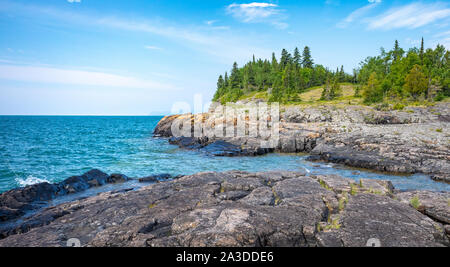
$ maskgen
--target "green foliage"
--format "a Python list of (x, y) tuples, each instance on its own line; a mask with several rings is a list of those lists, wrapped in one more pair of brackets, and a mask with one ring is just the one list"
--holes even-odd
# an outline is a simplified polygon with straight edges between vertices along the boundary
[(230, 76), (226, 73), (220, 76), (217, 83), (217, 88), (212, 101), (219, 101), (222, 103), (231, 102), (235, 102), (245, 94), (249, 94), (253, 92), (267, 92), (270, 101), (284, 103), (297, 102), (301, 101), (299, 94), (312, 87), (323, 85), (327, 79), (331, 79), (329, 97), (333, 99), (338, 97), (342, 94), (339, 82), (355, 82), (354, 75), (350, 75), (345, 73), (343, 66), (334, 73), (321, 65), (314, 64), (309, 47), (304, 48), (302, 55), (297, 47), (295, 49), (292, 56), (286, 49), (282, 50), (281, 57), (279, 61), (273, 52), (271, 60), (254, 59), (239, 69), (237, 63), (234, 63)]
[(350, 195), (354, 196), (357, 195), (358, 191), (358, 187), (354, 184), (351, 184), (350, 187)]
[(377, 73), (373, 72), (370, 76), (367, 83), (363, 88), (363, 93), (364, 103), (369, 104), (373, 103), (380, 102), (383, 100), (383, 93), (382, 88), (377, 78)]
[(404, 88), (406, 92), (409, 92), (411, 96), (415, 99), (422, 95), (426, 92), (428, 85), (428, 81), (425, 75), (422, 71), (422, 68), (418, 65), (414, 65), (414, 66), (406, 77), (405, 80)]
[[(283, 49), (279, 60), (273, 52), (271, 60), (256, 59), (253, 55), (253, 59), (240, 68), (234, 63), (230, 74), (220, 75), (217, 84), (217, 88), (213, 100), (223, 102), (235, 102), (243, 96), (256, 92), (265, 93), (269, 101), (282, 103), (301, 102), (299, 95), (304, 93), (309, 88), (317, 86), (324, 86), (321, 100), (330, 101), (341, 97), (343, 93), (338, 83), (349, 83), (356, 84), (354, 97), (362, 97), (365, 104), (370, 104), (385, 102), (389, 103), (413, 101), (441, 101), (450, 96), (450, 53), (443, 45), (438, 45), (433, 49), (426, 49), (423, 39), (420, 48), (412, 48), (407, 51), (401, 48), (399, 42), (395, 41), (394, 47), (389, 51), (382, 48), (378, 56), (365, 58), (358, 69), (354, 69), (352, 75), (345, 73), (343, 65), (333, 72), (319, 64), (315, 64), (308, 45), (302, 51), (297, 48), (291, 53)], [(393, 108), (401, 111), (402, 105), (398, 104)]]
[(429, 48), (425, 50), (423, 38), (420, 49), (413, 48), (405, 52), (399, 45), (397, 40), (392, 51), (387, 51), (382, 48), (380, 55), (373, 57), (368, 57), (365, 61), (361, 62), (359, 69), (355, 70), (357, 81), (364, 88), (364, 103), (369, 104), (383, 101), (386, 99), (400, 99), (410, 98), (414, 100), (426, 98), (432, 100), (440, 101), (450, 94), (450, 54), (443, 45), (439, 45), (434, 49)]
[(325, 100), (328, 101), (333, 100), (337, 98), (342, 96), (342, 89), (339, 83), (339, 78), (337, 77), (336, 76), (333, 80), (332, 84), (328, 78), (326, 85), (325, 83), (324, 89), (322, 93), (321, 100)]
[(400, 103), (396, 103), (395, 105), (394, 103), (393, 109), (396, 110), (403, 110), (405, 107), (406, 106)]
[(419, 209), (419, 208), (421, 205), (419, 198), (416, 196), (414, 196), (410, 201), (411, 206), (415, 208), (416, 210)]

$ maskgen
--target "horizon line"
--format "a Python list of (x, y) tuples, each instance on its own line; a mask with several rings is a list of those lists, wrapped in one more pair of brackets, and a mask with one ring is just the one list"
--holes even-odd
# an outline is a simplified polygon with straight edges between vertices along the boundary
[(83, 116), (87, 117), (91, 116), (96, 116), (101, 117), (101, 116), (105, 117), (109, 116), (126, 117), (133, 117), (131, 116), (138, 117), (142, 117), (161, 116), (166, 116), (169, 114), (162, 114), (154, 115), (146, 114), (148, 115), (136, 114), (0, 114), (0, 116)]

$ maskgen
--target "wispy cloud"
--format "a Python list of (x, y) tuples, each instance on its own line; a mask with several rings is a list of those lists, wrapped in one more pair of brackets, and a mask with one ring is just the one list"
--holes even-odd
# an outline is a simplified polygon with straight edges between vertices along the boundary
[(255, 2), (247, 4), (238, 4), (234, 3), (230, 5), (226, 8), (228, 14), (230, 14), (237, 19), (245, 23), (257, 23), (266, 22), (275, 26), (283, 29), (288, 27), (287, 23), (283, 21), (282, 15), (282, 11), (276, 4), (260, 2)]
[(345, 28), (347, 27), (353, 22), (362, 17), (377, 6), (383, 1), (379, 0), (368, 0), (369, 4), (354, 11), (343, 20), (337, 24), (337, 27), (341, 28)]
[(150, 50), (162, 50), (162, 48), (155, 46), (148, 45), (144, 47), (147, 49)]
[(444, 32), (438, 33), (433, 36), (435, 38), (433, 42), (434, 45), (440, 44), (445, 46), (448, 49), (450, 49), (450, 31), (446, 31)]
[(52, 84), (66, 84), (77, 85), (100, 86), (124, 88), (131, 88), (152, 89), (156, 90), (165, 89), (176, 89), (173, 86), (153, 81), (143, 80), (134, 77), (124, 76), (108, 73), (79, 70), (56, 68), (49, 67), (31, 66), (5, 65), (0, 65), (0, 79), (5, 80), (9, 80), (25, 82)]
[(208, 20), (210, 21), (205, 21), (205, 24), (210, 25), (212, 25), (216, 23), (218, 21), (216, 20)]
[[(74, 25), (89, 27), (106, 27), (118, 30), (141, 33), (160, 36), (176, 42), (178, 45), (182, 45), (194, 50), (215, 56), (211, 58), (222, 63), (227, 63), (238, 58), (246, 58), (252, 54), (263, 56), (269, 56), (272, 50), (261, 48), (258, 44), (262, 41), (246, 36), (241, 36), (237, 34), (226, 31), (229, 28), (225, 26), (208, 27), (191, 25), (179, 25), (158, 19), (135, 18), (100, 15), (69, 11), (61, 9), (40, 6), (31, 4), (25, 5), (8, 1), (4, 4), (0, 5), (0, 11), (26, 16), (37, 21), (37, 16), (44, 16), (48, 19), (65, 22)], [(272, 22), (275, 26), (276, 21)], [(249, 4), (250, 7), (255, 4)], [(281, 23), (280, 27), (284, 27)]]
[(448, 4), (440, 3), (431, 4), (417, 3), (413, 3), (407, 5), (390, 9), (384, 13), (368, 20), (368, 29), (381, 29), (386, 30), (404, 28), (415, 29), (448, 17), (450, 16), (450, 8), (448, 8)]

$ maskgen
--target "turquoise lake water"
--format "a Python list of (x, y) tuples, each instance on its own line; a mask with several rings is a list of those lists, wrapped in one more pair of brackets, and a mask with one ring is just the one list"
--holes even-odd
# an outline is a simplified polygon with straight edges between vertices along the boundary
[(219, 171), (234, 170), (257, 171), (277, 170), (306, 171), (311, 174), (337, 174), (357, 180), (364, 178), (391, 180), (397, 189), (424, 189), (438, 191), (450, 191), (450, 185), (436, 182), (423, 175), (399, 176), (350, 169), (335, 165), (323, 163), (314, 163), (306, 161), (306, 156), (298, 155), (271, 154), (259, 157), (241, 157), (233, 158), (211, 157), (200, 152), (183, 150), (168, 143), (166, 139), (152, 138), (152, 132), (157, 123), (163, 117), (127, 117), (63, 116), (0, 116), (0, 193), (13, 188), (40, 182), (58, 182), (74, 175), (79, 175), (91, 169), (96, 168), (108, 173), (123, 173), (130, 177), (142, 177), (154, 174), (169, 173), (173, 175), (190, 174), (206, 171)]

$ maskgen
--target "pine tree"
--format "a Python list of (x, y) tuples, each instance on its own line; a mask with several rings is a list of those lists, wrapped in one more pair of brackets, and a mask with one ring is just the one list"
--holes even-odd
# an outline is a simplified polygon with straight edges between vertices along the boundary
[(272, 67), (272, 71), (277, 71), (278, 69), (278, 63), (275, 53), (272, 53), (272, 59), (271, 63)]
[(330, 97), (328, 97), (332, 100), (342, 96), (342, 89), (339, 83), (339, 82), (338, 78), (335, 78), (331, 87), (330, 93)]
[(419, 55), (421, 62), (422, 66), (423, 65), (424, 55), (424, 39), (422, 36), (421, 42), (421, 46), (420, 50)]
[(331, 92), (330, 78), (328, 77), (326, 81), (326, 84), (324, 86), (321, 97), (320, 99), (325, 101), (329, 101), (330, 99), (330, 90)]
[(296, 47), (294, 51), (293, 58), (293, 62), (296, 68), (299, 68), (301, 65), (301, 56), (298, 48)]
[(239, 88), (240, 90), (241, 85), (240, 72), (238, 68), (238, 64), (235, 62), (234, 62), (230, 78), (231, 82), (231, 88), (234, 89)]
[(227, 88), (228, 88), (229, 84), (229, 80), (227, 72), (225, 72), (224, 81), (224, 87)]
[(311, 52), (309, 47), (307, 46), (304, 47), (302, 58), (303, 58), (302, 63), (303, 67), (306, 68), (313, 68), (313, 60), (311, 56)]
[(403, 56), (404, 52), (404, 50), (403, 49), (399, 47), (399, 43), (397, 39), (395, 42), (393, 54), (394, 56), (394, 61), (398, 61)]
[(217, 86), (217, 90), (214, 96), (213, 101), (216, 101), (224, 94), (225, 84), (224, 80), (221, 74), (218, 79)]
[(255, 72), (254, 69), (251, 64), (248, 67), (248, 85), (255, 86), (256, 86), (255, 76)]
[(287, 65), (291, 63), (292, 59), (292, 58), (289, 52), (285, 49), (283, 49), (281, 54), (280, 65), (283, 70)]
[(218, 89), (220, 89), (224, 88), (224, 80), (222, 75), (220, 75), (218, 79), (217, 86)]
[(345, 82), (345, 74), (344, 67), (342, 64), (339, 74), (339, 82)]

